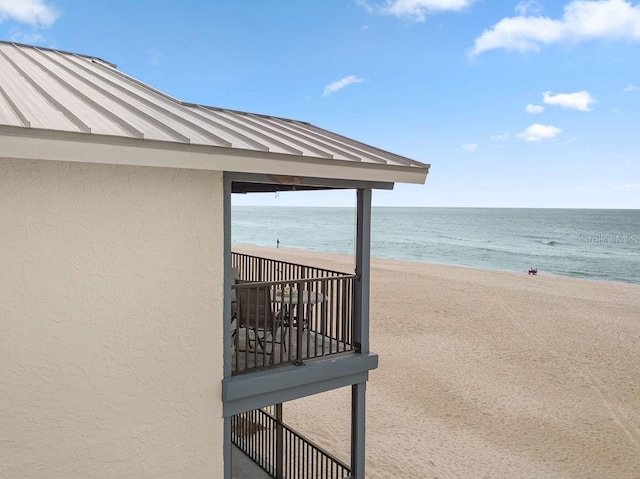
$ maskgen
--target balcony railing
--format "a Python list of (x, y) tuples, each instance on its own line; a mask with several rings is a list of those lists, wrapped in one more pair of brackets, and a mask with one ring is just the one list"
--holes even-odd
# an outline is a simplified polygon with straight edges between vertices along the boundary
[(265, 281), (293, 280), (309, 278), (320, 278), (340, 276), (345, 275), (345, 273), (299, 264), (234, 252), (232, 255), (232, 266), (237, 269), (241, 279), (254, 282)]
[(232, 417), (232, 439), (234, 444), (271, 476), (278, 479), (343, 479), (351, 477), (351, 471), (350, 467), (323, 449), (316, 445), (282, 422), (282, 405), (275, 405), (267, 408), (248, 411)]
[(232, 253), (232, 264), (235, 276), (232, 287), (233, 334), (232, 369), (235, 374), (287, 364), (300, 364), (307, 360), (356, 350), (353, 338), (354, 312), (354, 284), (356, 275), (241, 254)]

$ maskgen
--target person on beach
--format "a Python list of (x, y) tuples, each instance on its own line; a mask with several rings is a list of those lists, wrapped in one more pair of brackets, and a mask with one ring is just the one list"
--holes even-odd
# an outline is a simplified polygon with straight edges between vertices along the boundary
[(279, 248), (280, 242), (278, 238), (276, 244), (277, 244), (277, 248)]

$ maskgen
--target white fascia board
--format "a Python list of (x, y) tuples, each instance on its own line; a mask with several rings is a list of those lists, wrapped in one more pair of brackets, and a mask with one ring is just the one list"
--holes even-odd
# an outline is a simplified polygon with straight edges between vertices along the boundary
[(0, 158), (25, 159), (161, 167), (291, 176), (344, 179), (348, 180), (424, 184), (429, 167), (407, 167), (335, 160), (219, 147), (107, 136), (0, 126)]

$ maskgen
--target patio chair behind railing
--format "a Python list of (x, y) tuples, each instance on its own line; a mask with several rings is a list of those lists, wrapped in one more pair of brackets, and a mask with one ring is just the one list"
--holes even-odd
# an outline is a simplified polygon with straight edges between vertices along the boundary
[[(244, 317), (234, 323), (235, 353), (232, 363), (232, 368), (235, 374), (263, 368), (286, 364), (300, 364), (310, 359), (354, 350), (353, 335), (354, 301), (354, 283), (356, 276), (312, 267), (234, 253), (233, 266), (240, 278), (232, 287), (232, 296), (243, 297), (245, 303), (250, 298), (261, 298)], [(286, 279), (274, 280), (272, 277), (286, 275)], [(258, 324), (268, 318), (269, 324)]]

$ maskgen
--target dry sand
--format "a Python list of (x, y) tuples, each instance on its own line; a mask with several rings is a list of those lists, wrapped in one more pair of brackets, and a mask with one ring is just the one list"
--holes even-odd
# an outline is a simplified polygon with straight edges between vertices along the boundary
[[(640, 479), (640, 285), (585, 281), (544, 275), (535, 276), (458, 267), (373, 259), (371, 281), (371, 350), (379, 354), (380, 367), (371, 373), (367, 388), (367, 478), (591, 478)], [(346, 461), (349, 453), (350, 389), (346, 388), (287, 403), (284, 407), (285, 421)], [(292, 250), (237, 246), (233, 250), (352, 273), (353, 257)]]

